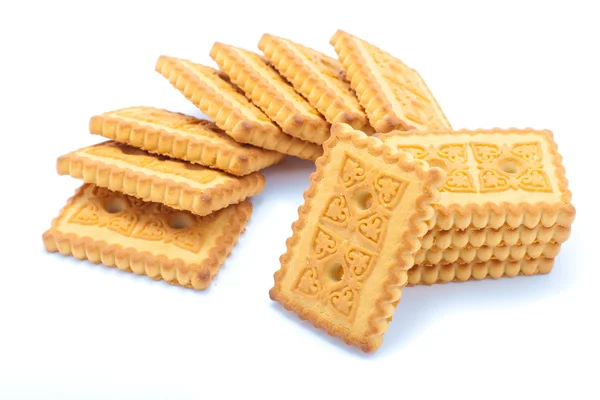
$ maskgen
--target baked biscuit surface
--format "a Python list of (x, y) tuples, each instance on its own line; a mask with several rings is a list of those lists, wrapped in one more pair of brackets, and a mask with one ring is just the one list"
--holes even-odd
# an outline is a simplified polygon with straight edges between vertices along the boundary
[(504, 277), (514, 277), (519, 275), (526, 276), (549, 273), (553, 269), (554, 262), (554, 258), (538, 258), (534, 259), (524, 259), (517, 261), (509, 261), (491, 260), (486, 262), (476, 263), (458, 263), (443, 265), (426, 266), (418, 265), (414, 266), (408, 273), (408, 285), (431, 285), (440, 283), (455, 282), (460, 282), (490, 278), (496, 279)]
[(264, 34), (259, 43), (259, 47), (273, 65), (294, 87), (301, 94), (331, 123), (341, 122), (349, 124), (354, 128), (367, 133), (373, 132), (365, 113), (346, 79), (346, 74), (339, 61), (320, 52), (289, 40), (272, 35)]
[(234, 176), (198, 165), (150, 154), (138, 149), (113, 141), (110, 141), (83, 148), (58, 158), (57, 171), (62, 175), (67, 174), (93, 184), (134, 196), (143, 200), (162, 203), (177, 209), (187, 210), (199, 215), (207, 215), (214, 211), (239, 202), (262, 191), (265, 181), (264, 176), (258, 172), (241, 177)]
[(571, 196), (561, 158), (551, 132), (513, 129), (499, 130), (405, 132), (393, 132), (379, 136), (386, 143), (411, 154), (416, 158), (446, 170), (447, 180), (441, 191), (441, 198), (436, 207), (436, 223), (446, 229), (453, 227), (464, 228), (474, 224), (477, 228), (488, 227), (498, 228), (506, 224), (515, 229), (522, 225), (531, 229), (540, 224), (546, 228), (554, 225), (571, 226), (575, 211), (571, 203)]
[(216, 125), (237, 141), (295, 156), (306, 159), (314, 160), (322, 154), (322, 148), (316, 144), (307, 142), (291, 136), (285, 133), (231, 84), (223, 74), (216, 70), (187, 60), (164, 56), (160, 56), (156, 64), (156, 70), (167, 79), (189, 100), (205, 114), (214, 121)]
[(220, 43), (215, 43), (210, 54), (222, 71), (226, 73), (234, 83), (244, 91), (247, 97), (280, 126), (285, 133), (306, 141), (321, 144), (329, 137), (330, 126), (319, 112), (314, 108), (301, 96), (268, 64), (264, 58), (253, 52)]
[(359, 345), (364, 351), (373, 351), (380, 346), (383, 334), (407, 280), (407, 270), (413, 265), (415, 253), (419, 250), (419, 240), (427, 231), (426, 220), (434, 214), (430, 204), (440, 196), (436, 189), (445, 181), (440, 169), (430, 169), (372, 138), (343, 124), (335, 124), (332, 137), (325, 145), (325, 155), (317, 161), (317, 170), (311, 178), (311, 187), (305, 194), (305, 203), (299, 210), (299, 220), (293, 224), (294, 235), (287, 242), (288, 250), (281, 258), (281, 268), (275, 275), (275, 287), (270, 291), (271, 298), (283, 304), (286, 308), (297, 312), (302, 319), (309, 319), (315, 326), (325, 328), (329, 334), (341, 336), (346, 343)]
[(463, 263), (479, 263), (492, 260), (507, 261), (517, 261), (525, 259), (534, 259), (542, 257), (547, 258), (553, 258), (557, 256), (562, 244), (556, 243), (533, 243), (528, 245), (498, 246), (466, 247), (460, 248), (454, 247), (443, 249), (435, 247), (427, 249), (421, 249), (415, 256), (415, 264), (426, 266), (451, 264), (456, 262)]
[(250, 201), (236, 204), (207, 216), (201, 217), (187, 212), (177, 211), (158, 203), (144, 202), (136, 198), (90, 184), (84, 184), (72, 198), (53, 222), (51, 228), (42, 236), (47, 250), (73, 256), (140, 274), (145, 274), (155, 279), (163, 279), (170, 283), (200, 289), (206, 288), (219, 269), (244, 229), (252, 210)]
[(347, 73), (347, 77), (356, 93), (361, 104), (365, 109), (372, 125), (377, 132), (388, 132), (392, 130), (405, 130), (416, 129), (421, 130), (444, 129), (452, 129), (442, 110), (424, 81), (417, 71), (407, 66), (401, 61), (373, 45), (341, 30), (335, 33), (330, 42), (334, 46), (339, 58)]
[(514, 229), (507, 227), (503, 227), (496, 229), (491, 228), (458, 230), (454, 229), (448, 230), (442, 230), (434, 229), (429, 231), (421, 241), (421, 245), (422, 249), (430, 249), (435, 248), (443, 250), (450, 248), (479, 247), (486, 246), (494, 247), (501, 246), (528, 245), (534, 243), (564, 243), (570, 236), (571, 228), (567, 226), (553, 225), (549, 227), (538, 225), (531, 229), (522, 225)]
[(90, 121), (90, 132), (152, 152), (180, 159), (223, 170), (236, 175), (245, 175), (281, 161), (285, 155), (277, 152), (239, 143), (227, 135), (212, 122), (175, 112), (168, 111), (151, 107), (131, 107), (105, 113), (92, 117)]

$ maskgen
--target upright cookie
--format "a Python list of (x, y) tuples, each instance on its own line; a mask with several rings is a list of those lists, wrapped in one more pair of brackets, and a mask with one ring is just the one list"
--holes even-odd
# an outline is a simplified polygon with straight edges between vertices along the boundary
[(343, 31), (338, 30), (331, 39), (330, 43), (334, 46), (342, 65), (345, 69), (347, 77), (356, 93), (360, 103), (365, 109), (371, 123), (377, 132), (388, 132), (394, 130), (415, 130), (452, 129), (446, 117), (424, 81), (417, 71), (407, 66), (401, 61), (380, 49), (358, 38)]
[(84, 184), (68, 202), (43, 237), (46, 250), (72, 256), (139, 274), (145, 274), (154, 279), (163, 279), (169, 283), (197, 289), (205, 289), (217, 273), (245, 228), (252, 211), (252, 204), (248, 201), (233, 205), (209, 215), (202, 217), (186, 212), (176, 211), (161, 204), (144, 202), (138, 199), (89, 184)]
[(415, 253), (419, 250), (420, 240), (427, 231), (426, 221), (434, 216), (432, 205), (439, 197), (438, 189), (446, 179), (440, 169), (430, 168), (374, 138), (369, 137), (345, 124), (334, 124), (332, 131), (333, 136), (324, 145), (325, 153), (317, 162), (317, 170), (311, 177), (311, 185), (304, 195), (306, 203), (299, 208), (299, 220), (293, 224), (293, 235), (287, 242), (287, 251), (281, 258), (281, 269), (275, 273), (275, 284), (270, 293), (271, 298), (311, 322), (317, 327), (325, 328), (329, 334), (339, 336), (348, 344), (356, 344), (365, 352), (375, 351), (382, 344), (382, 338), (408, 279), (407, 272), (413, 265)]
[(522, 225), (531, 229), (539, 225), (544, 227), (559, 226), (570, 226), (575, 216), (564, 168), (551, 132), (543, 131), (510, 129), (506, 130), (492, 130), (458, 131), (394, 132), (378, 136), (386, 143), (411, 154), (416, 158), (446, 170), (447, 180), (441, 191), (441, 199), (435, 206), (436, 214), (429, 227), (444, 230), (474, 228), (499, 228), (503, 226), (518, 228)]
[(283, 159), (284, 154), (248, 145), (240, 144), (227, 135), (212, 122), (179, 113), (148, 107), (131, 107), (105, 113), (92, 117), (89, 124), (91, 133), (103, 136), (147, 151), (225, 171), (235, 175), (241, 176), (249, 174), (279, 162)]
[(228, 81), (226, 76), (212, 68), (193, 63), (187, 60), (161, 56), (157, 61), (156, 70), (166, 78), (189, 100), (205, 114), (215, 122), (215, 124), (238, 142), (250, 144), (255, 146), (306, 159), (314, 160), (322, 154), (321, 146), (298, 139), (285, 133), (264, 114), (259, 108), (255, 106)]
[(146, 201), (158, 202), (180, 210), (187, 210), (199, 215), (207, 215), (217, 210), (242, 201), (247, 197), (261, 193), (265, 183), (264, 176), (258, 172), (241, 177), (234, 176), (198, 165), (150, 154), (136, 148), (112, 141), (108, 141), (95, 145), (86, 147), (60, 157), (57, 163), (57, 172), (62, 175), (67, 174), (93, 184), (130, 195)]
[(547, 274), (552, 270), (554, 263), (554, 259), (550, 258), (539, 258), (537, 259), (525, 259), (517, 261), (506, 261), (492, 260), (481, 263), (466, 263), (468, 264), (457, 263), (445, 265), (424, 266), (418, 265), (414, 266), (408, 273), (408, 285), (431, 285), (439, 283), (456, 282), (463, 282), (471, 280), (478, 280), (489, 278), (513, 277), (518, 275), (529, 276), (540, 274)]
[(264, 34), (261, 39), (258, 46), (272, 65), (292, 84), (295, 90), (306, 98), (310, 104), (318, 110), (326, 119), (330, 123), (342, 122), (366, 133), (374, 132), (347, 79), (345, 72), (337, 59), (332, 58), (320, 52), (280, 37)]
[(211, 50), (210, 55), (224, 73), (228, 75), (232, 82), (242, 89), (248, 98), (262, 110), (288, 134), (306, 141), (321, 144), (330, 136), (330, 126), (319, 112), (314, 108), (301, 96), (258, 54), (235, 47), (219, 43), (215, 43)]

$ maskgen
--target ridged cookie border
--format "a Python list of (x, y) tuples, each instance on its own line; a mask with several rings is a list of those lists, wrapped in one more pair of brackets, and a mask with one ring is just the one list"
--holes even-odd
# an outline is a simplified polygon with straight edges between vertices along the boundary
[[(248, 98), (258, 107), (287, 134), (302, 140), (321, 145), (330, 135), (330, 125), (320, 113), (315, 109), (318, 115), (310, 117), (303, 114), (289, 98), (280, 92), (259, 72), (251, 66), (241, 51), (251, 52), (221, 43), (215, 42), (210, 52), (210, 56), (224, 73), (228, 75), (234, 84), (242, 89)], [(299, 94), (299, 96), (309, 108), (314, 108), (310, 103)], [(293, 87), (282, 77), (283, 84), (288, 85), (291, 91), (295, 91)], [(273, 69), (274, 74), (280, 75), (277, 70)], [(269, 65), (265, 63), (267, 68), (274, 68)]]
[[(386, 331), (392, 315), (401, 297), (402, 289), (407, 283), (407, 270), (414, 264), (414, 255), (420, 248), (420, 239), (427, 231), (426, 220), (434, 214), (432, 204), (439, 196), (438, 189), (445, 183), (445, 173), (437, 168), (432, 168), (410, 159), (407, 155), (384, 144), (378, 139), (366, 136), (363, 132), (356, 131), (348, 125), (339, 123), (332, 127), (332, 136), (324, 145), (324, 156), (319, 158), (316, 163), (317, 169), (310, 177), (310, 186), (304, 193), (305, 202), (298, 210), (299, 219), (292, 224), (293, 235), (286, 241), (287, 251), (280, 257), (281, 267), (274, 275), (274, 286), (269, 292), (271, 299), (280, 303), (288, 310), (296, 312), (302, 320), (309, 320), (316, 328), (324, 328), (330, 336), (340, 336), (346, 344), (358, 345), (365, 353), (374, 351), (382, 344), (382, 336)], [(397, 249), (397, 263), (389, 268), (388, 278), (382, 284), (382, 290), (376, 301), (376, 306), (369, 318), (368, 327), (363, 334), (352, 333), (331, 323), (312, 311), (303, 308), (300, 304), (296, 303), (282, 291), (281, 282), (288, 270), (288, 266), (294, 254), (295, 248), (306, 225), (308, 214), (312, 206), (312, 199), (317, 195), (320, 182), (323, 176), (325, 166), (331, 161), (330, 154), (339, 141), (351, 142), (357, 149), (363, 149), (373, 156), (378, 157), (390, 164), (398, 164), (404, 169), (415, 172), (423, 181), (423, 193), (417, 200), (416, 208), (408, 223), (409, 227), (403, 237), (403, 244)]]
[(502, 246), (490, 246), (440, 249), (434, 248), (420, 250), (415, 256), (415, 264), (425, 266), (453, 264), (457, 262), (462, 263), (483, 263), (491, 260), (508, 261), (517, 261), (523, 259), (552, 258), (557, 256), (562, 245), (558, 243), (549, 242), (547, 243), (534, 243), (526, 245)]
[(204, 189), (199, 193), (200, 189), (195, 188), (184, 182), (177, 182), (169, 178), (165, 179), (151, 176), (125, 168), (118, 167), (77, 155), (76, 153), (87, 148), (83, 148), (59, 157), (56, 166), (59, 175), (68, 175), (86, 182), (147, 201), (161, 203), (175, 209), (189, 211), (197, 215), (204, 216), (233, 204), (241, 202), (245, 199), (261, 192), (265, 184), (265, 178), (261, 173), (257, 172), (241, 177), (234, 177), (230, 184), (218, 184), (213, 187)]
[(531, 229), (523, 226), (515, 229), (504, 228), (494, 229), (490, 228), (458, 230), (440, 230), (434, 229), (429, 231), (421, 241), (421, 249), (425, 249), (437, 248), (442, 250), (453, 247), (453, 248), (492, 246), (511, 246), (523, 244), (527, 245), (534, 243), (545, 243), (549, 242), (562, 243), (566, 242), (570, 236), (571, 228), (558, 225), (547, 227), (539, 225)]
[[(498, 203), (487, 202), (480, 204), (471, 203), (464, 205), (454, 203), (447, 206), (435, 204), (436, 218), (430, 221), (430, 228), (438, 227), (443, 230), (475, 228), (491, 228), (496, 229), (506, 225), (514, 229), (522, 225), (531, 229), (538, 225), (549, 227), (556, 225), (570, 227), (575, 217), (575, 209), (571, 202), (572, 194), (568, 188), (568, 182), (565, 169), (558, 148), (551, 131), (526, 128), (522, 129), (516, 128), (492, 128), (488, 129), (471, 130), (463, 129), (455, 131), (442, 130), (420, 131), (417, 135), (459, 135), (463, 134), (472, 136), (480, 134), (539, 134), (547, 141), (550, 154), (553, 158), (553, 163), (562, 203), (555, 203), (539, 202), (531, 204), (525, 202), (513, 203), (504, 202)], [(407, 135), (401, 131), (386, 132), (374, 135), (385, 142), (389, 137)]]
[(208, 250), (208, 256), (198, 264), (189, 264), (178, 258), (170, 259), (163, 255), (155, 256), (147, 251), (139, 251), (132, 247), (125, 247), (118, 244), (108, 244), (104, 241), (99, 241), (87, 236), (79, 236), (73, 233), (62, 233), (58, 230), (57, 225), (63, 214), (84, 191), (90, 184), (83, 184), (61, 210), (58, 216), (53, 219), (51, 227), (42, 236), (44, 246), (48, 252), (59, 252), (64, 255), (70, 255), (80, 260), (86, 259), (96, 264), (101, 263), (109, 267), (114, 267), (140, 275), (144, 274), (155, 280), (161, 279), (170, 284), (201, 290), (206, 289), (217, 274), (242, 234), (252, 214), (252, 204), (248, 200), (234, 205), (236, 211), (223, 232), (215, 242), (217, 245)]
[[(343, 97), (338, 96), (336, 92), (321, 79), (316, 77), (314, 71), (304, 63), (301, 59), (287, 44), (285, 39), (269, 34), (263, 34), (259, 42), (258, 47), (275, 68), (291, 83), (295, 90), (307, 99), (310, 104), (322, 114), (329, 123), (345, 123), (366, 133), (372, 133), (374, 129), (370, 126), (368, 118), (357, 99), (357, 103), (360, 113), (351, 110)], [(350, 95), (355, 96), (354, 91), (347, 82), (351, 90)]]
[[(386, 132), (399, 129), (405, 131), (418, 128), (397, 117), (392, 110), (393, 108), (390, 102), (385, 96), (380, 84), (374, 79), (361, 54), (356, 49), (354, 43), (347, 43), (352, 41), (352, 35), (339, 29), (330, 39), (330, 43), (335, 49), (340, 62), (346, 71), (347, 77), (356, 93), (360, 103), (364, 108), (371, 124), (377, 132)], [(440, 114), (448, 128), (452, 129), (451, 124), (431, 91), (424, 80), (417, 71), (407, 66), (410, 69), (419, 75), (420, 81), (430, 97), (431, 103)], [(342, 46), (347, 50), (347, 54), (343, 54), (342, 50)], [(355, 38), (376, 47), (377, 47), (357, 37)], [(355, 81), (360, 80), (357, 84), (352, 84), (353, 80)]]
[(447, 265), (437, 265), (429, 267), (416, 265), (408, 273), (409, 286), (425, 285), (430, 286), (436, 284), (482, 280), (487, 278), (498, 279), (503, 277), (530, 276), (549, 273), (552, 269), (554, 264), (554, 258), (539, 258), (537, 259), (526, 259), (518, 261), (505, 261), (491, 260), (484, 263), (466, 263), (468, 264), (455, 263)]
[[(321, 147), (315, 144), (303, 141), (283, 133), (275, 124), (271, 122), (272, 127), (268, 125), (248, 120), (221, 94), (202, 82), (175, 58), (160, 55), (155, 66), (156, 71), (164, 77), (191, 102), (210, 118), (214, 121), (217, 126), (238, 142), (250, 144), (255, 146), (314, 161), (323, 153)], [(232, 90), (236, 89), (232, 85)]]
[[(146, 124), (135, 121), (125, 121), (121, 117), (109, 114), (132, 109), (150, 109), (191, 117), (185, 114), (152, 107), (129, 107), (90, 117), (89, 126), (90, 133), (101, 136), (142, 149), (151, 153), (163, 155), (222, 170), (237, 176), (244, 176), (275, 164), (283, 160), (284, 154), (269, 150), (257, 148), (262, 151), (270, 152), (262, 157), (258, 155), (248, 153), (235, 149), (226, 149), (219, 145), (212, 143), (210, 138), (200, 137), (196, 138), (178, 135), (161, 128), (154, 128)], [(174, 149), (183, 149), (178, 151)]]

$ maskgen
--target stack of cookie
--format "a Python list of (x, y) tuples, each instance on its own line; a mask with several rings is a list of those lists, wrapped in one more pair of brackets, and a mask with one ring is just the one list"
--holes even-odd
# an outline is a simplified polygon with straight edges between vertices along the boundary
[(286, 39), (264, 34), (258, 45), (264, 55), (217, 42), (209, 53), (221, 70), (182, 59), (160, 56), (155, 69), (214, 122), (147, 107), (130, 107), (91, 118), (90, 131), (112, 140), (65, 155), (58, 160), (58, 171), (88, 182), (69, 203), (44, 237), (46, 248), (198, 289), (207, 287), (244, 228), (252, 207), (245, 199), (262, 191), (265, 178), (257, 171), (282, 160), (287, 155), (318, 161), (285, 254), (270, 297), (327, 331), (367, 351), (377, 350), (405, 286), (549, 272), (562, 243), (568, 238), (575, 213), (561, 160), (550, 132), (527, 129), (454, 130), (419, 73), (381, 49), (340, 30), (331, 38), (338, 60)]
[(251, 203), (246, 199), (263, 191), (265, 180), (259, 170), (282, 160), (283, 154), (237, 143), (209, 121), (150, 107), (132, 107), (95, 116), (90, 121), (90, 132), (113, 140), (77, 150), (58, 158), (57, 169), (60, 175), (70, 175), (86, 182), (69, 202), (44, 235), (46, 249), (104, 264), (183, 286), (204, 289), (209, 285), (245, 227), (252, 210)]
[(437, 212), (430, 222), (430, 230), (421, 241), (421, 249), (415, 256), (416, 267), (410, 270), (410, 283), (430, 283), (503, 276), (528, 275), (549, 272), (562, 243), (568, 238), (575, 213), (560, 157), (550, 132), (510, 129), (506, 130), (452, 131), (402, 133), (396, 132), (380, 135), (383, 142), (412, 154), (414, 158), (443, 169), (448, 177), (441, 191), (441, 198), (434, 208)]
[[(367, 351), (377, 350), (404, 286), (545, 273), (550, 271), (562, 243), (568, 239), (575, 213), (560, 154), (550, 132), (527, 129), (454, 130), (420, 75), (390, 54), (348, 33), (339, 30), (330, 40), (340, 60), (335, 60), (287, 40), (265, 35), (259, 46), (273, 65), (333, 126), (333, 137), (325, 144), (325, 155), (319, 160), (291, 239), (271, 291), (271, 297), (313, 324)], [(212, 50), (218, 63), (231, 70), (239, 51)], [(359, 115), (363, 109), (375, 134), (370, 139)], [(246, 68), (237, 68), (237, 75), (250, 76)]]

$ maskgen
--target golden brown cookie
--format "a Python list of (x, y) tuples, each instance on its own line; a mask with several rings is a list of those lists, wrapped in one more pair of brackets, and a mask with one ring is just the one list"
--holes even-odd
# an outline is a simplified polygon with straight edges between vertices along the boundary
[(373, 132), (366, 115), (348, 82), (344, 71), (338, 60), (312, 49), (283, 38), (268, 34), (263, 34), (258, 46), (272, 65), (292, 84), (295, 90), (307, 99), (309, 103), (319, 111), (329, 123), (343, 122), (368, 134)]
[(70, 200), (53, 222), (51, 227), (43, 236), (44, 245), (49, 252), (57, 252), (128, 271), (147, 275), (155, 280), (162, 279), (169, 283), (197, 289), (205, 289), (216, 275), (237, 241), (251, 215), (252, 205), (247, 201), (230, 206), (207, 216), (201, 217), (187, 212), (177, 211), (158, 203), (148, 203), (132, 197), (90, 184), (84, 184)]
[(436, 217), (430, 221), (430, 227), (444, 230), (474, 228), (488, 228), (497, 229), (505, 226), (514, 229), (524, 227), (532, 229), (539, 225), (549, 227), (556, 225), (569, 227), (575, 216), (564, 168), (551, 132), (526, 129), (488, 130), (477, 130), (410, 132), (395, 132), (377, 135), (386, 143), (411, 154), (418, 159), (445, 170), (448, 179), (441, 191), (441, 200), (435, 205)]
[(535, 243), (563, 243), (570, 237), (571, 227), (555, 225), (546, 228), (540, 224), (530, 229), (522, 225), (514, 229), (503, 227), (496, 229), (486, 228), (482, 229), (448, 230), (443, 230), (433, 229), (427, 233), (421, 242), (421, 247), (425, 250), (435, 248), (443, 250), (449, 248), (479, 247), (486, 246), (494, 247), (499, 246), (529, 245)]
[(428, 249), (421, 249), (415, 256), (415, 264), (424, 266), (441, 265), (451, 264), (456, 262), (463, 263), (482, 263), (490, 260), (509, 261), (518, 261), (523, 259), (550, 258), (556, 257), (562, 246), (557, 243), (535, 243), (527, 245), (499, 246), (466, 247), (460, 248), (451, 247), (444, 249), (440, 249), (436, 247)]
[(365, 109), (371, 124), (377, 132), (388, 132), (392, 130), (411, 130), (452, 129), (447, 119), (425, 82), (415, 69), (410, 68), (396, 58), (369, 43), (343, 31), (338, 30), (331, 39), (330, 43), (334, 46), (341, 64), (345, 68), (347, 77), (361, 104)]
[(281, 153), (239, 143), (234, 140), (212, 122), (183, 114), (150, 107), (130, 107), (91, 117), (89, 126), (91, 133), (103, 136), (147, 151), (225, 171), (240, 176), (252, 173), (281, 161), (285, 156)]
[(434, 216), (432, 205), (439, 197), (438, 189), (446, 179), (441, 170), (413, 160), (407, 155), (345, 124), (334, 124), (331, 137), (324, 145), (325, 153), (317, 162), (317, 170), (311, 177), (311, 187), (304, 193), (305, 203), (299, 210), (299, 219), (293, 225), (293, 235), (287, 242), (287, 251), (281, 258), (281, 269), (275, 273), (275, 284), (270, 293), (271, 298), (332, 335), (339, 336), (347, 343), (358, 345), (363, 351), (370, 352), (378, 348), (407, 280), (407, 270), (413, 266), (414, 256), (420, 246), (420, 240), (427, 231), (426, 221)]
[(553, 258), (539, 258), (537, 259), (525, 259), (518, 261), (505, 261), (493, 260), (482, 263), (473, 263), (463, 264), (457, 263), (446, 265), (422, 266), (418, 265), (412, 268), (408, 272), (408, 285), (430, 285), (438, 283), (457, 282), (462, 282), (470, 280), (480, 280), (486, 278), (490, 278), (513, 277), (519, 275), (530, 276), (540, 274), (547, 274), (552, 270), (554, 262)]
[(321, 146), (298, 139), (285, 133), (264, 114), (259, 108), (255, 106), (228, 81), (226, 76), (212, 68), (193, 63), (187, 60), (161, 56), (157, 61), (156, 70), (162, 75), (188, 99), (205, 114), (215, 122), (215, 124), (238, 142), (250, 144), (255, 146), (306, 159), (314, 160), (322, 154)]
[(278, 124), (285, 133), (303, 140), (318, 144), (322, 144), (330, 136), (330, 125), (316, 109), (293, 89), (266, 61), (263, 57), (253, 52), (220, 43), (215, 43), (211, 50), (210, 55), (224, 73), (228, 75), (232, 82), (242, 89), (248, 98)]
[(261, 192), (265, 183), (264, 176), (258, 172), (241, 177), (233, 176), (220, 171), (207, 168), (202, 166), (147, 153), (141, 150), (113, 141), (109, 141), (95, 145), (86, 147), (60, 157), (57, 163), (57, 172), (62, 175), (67, 174), (93, 184), (136, 197), (146, 201), (158, 202), (180, 210), (187, 210), (199, 215), (206, 215), (257, 194)]

